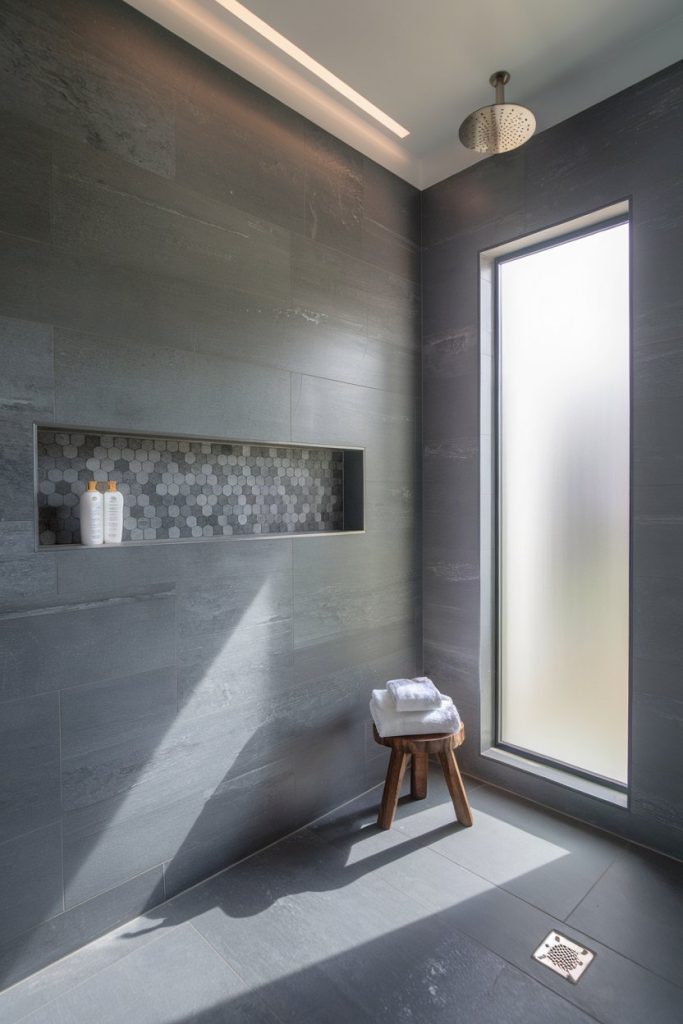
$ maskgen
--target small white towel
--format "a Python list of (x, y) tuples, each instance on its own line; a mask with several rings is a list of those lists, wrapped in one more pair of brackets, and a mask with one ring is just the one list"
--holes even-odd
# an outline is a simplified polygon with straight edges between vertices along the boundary
[(379, 735), (384, 738), (393, 736), (410, 735), (420, 735), (436, 733), (453, 733), (459, 731), (461, 724), (459, 715), (450, 697), (442, 697), (440, 707), (429, 711), (419, 712), (397, 712), (391, 697), (386, 689), (372, 690), (372, 699), (370, 703), (370, 711)]
[(394, 702), (395, 708), (399, 712), (427, 711), (441, 707), (441, 695), (431, 680), (426, 677), (418, 677), (414, 679), (394, 679), (387, 682), (386, 687)]

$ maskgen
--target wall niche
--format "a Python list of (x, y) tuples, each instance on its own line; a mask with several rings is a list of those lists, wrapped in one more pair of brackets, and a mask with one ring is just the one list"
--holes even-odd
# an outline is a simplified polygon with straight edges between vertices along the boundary
[(40, 547), (80, 544), (79, 500), (88, 480), (97, 480), (104, 491), (107, 480), (115, 480), (124, 498), (124, 542), (148, 542), (247, 536), (316, 534), (363, 530), (363, 450), (162, 436), (49, 426), (36, 428), (37, 529)]

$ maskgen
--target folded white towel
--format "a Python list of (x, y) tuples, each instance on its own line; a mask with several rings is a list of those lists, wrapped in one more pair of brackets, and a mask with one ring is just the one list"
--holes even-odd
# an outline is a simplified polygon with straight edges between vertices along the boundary
[(459, 731), (461, 723), (459, 715), (450, 697), (442, 697), (439, 708), (421, 712), (397, 712), (392, 698), (386, 689), (377, 689), (372, 691), (372, 699), (370, 703), (370, 711), (379, 734), (382, 738), (404, 735), (421, 735), (435, 733), (451, 733)]
[(425, 711), (441, 707), (441, 695), (431, 680), (426, 677), (418, 677), (414, 679), (394, 679), (387, 682), (386, 687), (392, 698), (397, 711), (402, 712)]

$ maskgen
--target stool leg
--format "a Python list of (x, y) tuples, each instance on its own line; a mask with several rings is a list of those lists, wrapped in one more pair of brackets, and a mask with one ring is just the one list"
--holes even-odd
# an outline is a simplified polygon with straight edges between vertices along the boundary
[(377, 822), (378, 826), (383, 829), (390, 829), (393, 821), (409, 755), (392, 749), (386, 778), (378, 817)]
[(439, 752), (439, 757), (455, 811), (458, 822), (467, 827), (472, 826), (472, 816), (462, 780), (453, 750)]
[(411, 763), (411, 798), (418, 800), (426, 798), (427, 792), (428, 766), (428, 753), (413, 753)]

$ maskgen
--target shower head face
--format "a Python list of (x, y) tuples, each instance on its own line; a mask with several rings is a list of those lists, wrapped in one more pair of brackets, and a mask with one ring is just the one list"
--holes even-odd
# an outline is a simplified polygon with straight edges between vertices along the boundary
[(526, 142), (535, 133), (536, 121), (532, 111), (521, 105), (502, 102), (480, 108), (467, 117), (462, 123), (459, 130), (459, 137), (462, 144), (468, 148), (480, 153), (489, 154), (506, 152), (517, 148)]

